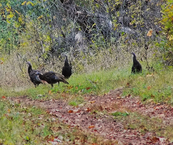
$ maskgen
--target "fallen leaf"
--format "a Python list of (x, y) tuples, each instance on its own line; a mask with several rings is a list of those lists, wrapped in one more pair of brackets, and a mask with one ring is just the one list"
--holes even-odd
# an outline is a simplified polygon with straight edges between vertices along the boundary
[(152, 93), (150, 97), (152, 98), (156, 98), (155, 97)]
[(151, 86), (148, 86), (147, 89), (150, 90), (151, 88)]
[(44, 139), (48, 141), (54, 141), (54, 137), (51, 135), (50, 137), (49, 135), (44, 138)]
[(147, 74), (146, 77), (150, 77), (154, 76), (154, 74)]
[(73, 110), (69, 110), (68, 113), (73, 113)]
[(85, 89), (88, 90), (92, 88), (88, 87)]
[(94, 101), (90, 101), (91, 104), (95, 103), (95, 99)]
[(84, 110), (88, 112), (92, 110), (90, 108), (86, 108), (86, 109)]
[(130, 83), (127, 83), (126, 86), (129, 87), (130, 85)]
[(148, 37), (152, 36), (152, 34), (153, 30), (149, 30), (147, 34), (147, 36), (150, 36)]
[(92, 125), (88, 127), (90, 129), (95, 127), (96, 126)]
[(52, 91), (50, 90), (49, 89), (48, 94), (52, 94)]
[(159, 138), (158, 137), (154, 137), (150, 139), (152, 143), (155, 143), (159, 141)]
[(6, 99), (6, 97), (4, 96), (2, 96), (2, 99)]
[(66, 88), (71, 89), (73, 88), (73, 86), (69, 86)]

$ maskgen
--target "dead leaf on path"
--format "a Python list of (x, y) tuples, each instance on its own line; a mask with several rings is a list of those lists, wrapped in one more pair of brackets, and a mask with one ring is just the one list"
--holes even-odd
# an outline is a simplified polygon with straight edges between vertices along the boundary
[(91, 104), (95, 103), (95, 99), (94, 101), (90, 101)]
[(69, 110), (68, 113), (73, 113), (73, 110)]
[(96, 126), (92, 125), (88, 127), (90, 129), (95, 127)]
[(44, 139), (48, 141), (54, 141), (54, 136), (51, 135), (50, 137), (49, 135), (44, 138)]
[(84, 110), (88, 112), (92, 110), (90, 108), (86, 108), (86, 109)]
[(152, 143), (155, 143), (159, 141), (159, 138), (158, 137), (154, 137), (150, 139)]

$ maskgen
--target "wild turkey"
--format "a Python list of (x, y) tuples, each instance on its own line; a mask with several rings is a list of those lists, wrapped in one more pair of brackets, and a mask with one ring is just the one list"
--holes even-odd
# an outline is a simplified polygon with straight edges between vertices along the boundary
[(50, 84), (51, 84), (52, 88), (54, 86), (52, 85), (58, 82), (58, 84), (61, 82), (68, 84), (69, 84), (64, 78), (63, 76), (52, 71), (51, 71), (44, 73), (43, 76), (40, 72), (39, 75), (40, 79), (45, 81)]
[(133, 58), (133, 64), (131, 73), (137, 73), (142, 72), (142, 67), (140, 63), (136, 60), (136, 56), (135, 53), (132, 52)]
[(68, 59), (66, 55), (64, 56), (66, 57), (64, 65), (62, 69), (62, 76), (63, 74), (66, 79), (67, 79), (71, 76), (72, 72), (72, 68), (71, 64), (68, 63)]
[(39, 84), (43, 83), (42, 82), (39, 77), (39, 73), (41, 73), (37, 70), (33, 70), (32, 67), (31, 63), (29, 62), (27, 62), (28, 66), (28, 73), (31, 81), (35, 86), (36, 88)]

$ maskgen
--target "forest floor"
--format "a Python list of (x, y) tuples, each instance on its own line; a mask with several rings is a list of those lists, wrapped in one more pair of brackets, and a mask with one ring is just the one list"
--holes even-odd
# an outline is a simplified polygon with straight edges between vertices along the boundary
[[(173, 108), (169, 105), (162, 103), (154, 103), (149, 101), (146, 103), (141, 102), (140, 97), (134, 97), (130, 95), (124, 96), (122, 94), (123, 88), (118, 88), (120, 89), (113, 90), (106, 94), (102, 96), (90, 95), (83, 95), (84, 101), (83, 103), (77, 106), (72, 106), (68, 104), (66, 98), (69, 94), (62, 93), (63, 98), (58, 99), (44, 100), (36, 100), (26, 97), (28, 96), (14, 97), (8, 97), (8, 99), (14, 103), (20, 104), (24, 106), (35, 106), (44, 110), (56, 119), (66, 124), (70, 127), (76, 127), (83, 132), (87, 132), (94, 135), (101, 136), (103, 139), (103, 144), (110, 144), (106, 141), (111, 141), (110, 145), (111, 144), (126, 144), (130, 145), (149, 144), (155, 144), (164, 145), (170, 144), (173, 140), (173, 134), (169, 131), (172, 130), (173, 122)], [(55, 144), (68, 144), (59, 138), (58, 141), (54, 139), (48, 143)], [(96, 145), (98, 143), (92, 143), (92, 145)], [(84, 144), (90, 144), (85, 142)], [(73, 143), (75, 144), (75, 139)]]

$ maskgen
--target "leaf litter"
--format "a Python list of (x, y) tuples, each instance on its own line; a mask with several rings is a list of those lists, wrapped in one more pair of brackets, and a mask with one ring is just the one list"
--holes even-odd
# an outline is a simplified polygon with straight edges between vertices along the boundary
[[(63, 123), (67, 124), (71, 127), (77, 127), (84, 132), (88, 132), (98, 136), (98, 135), (108, 140), (116, 140), (118, 144), (131, 144), (135, 145), (142, 144), (160, 144), (165, 145), (170, 143), (173, 139), (168, 135), (170, 134), (163, 131), (168, 127), (169, 128), (173, 123), (173, 107), (169, 105), (165, 104), (156, 104), (151, 102), (146, 104), (142, 103), (139, 97), (133, 97), (130, 95), (126, 96), (122, 96), (122, 88), (111, 91), (110, 93), (109, 93), (102, 96), (88, 95), (83, 96), (85, 101), (85, 105), (77, 106), (76, 107), (68, 105), (67, 101), (61, 99), (57, 100), (52, 99), (44, 101), (40, 100), (32, 100), (25, 96), (19, 97), (15, 97), (7, 98), (17, 103), (21, 103), (21, 105), (32, 106), (39, 107), (45, 109), (48, 113), (56, 118)], [(140, 123), (142, 119), (146, 119), (145, 122)], [(153, 124), (149, 123), (153, 118)], [(136, 114), (131, 116), (134, 112)], [(117, 115), (111, 115), (115, 113)]]

